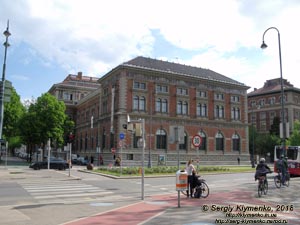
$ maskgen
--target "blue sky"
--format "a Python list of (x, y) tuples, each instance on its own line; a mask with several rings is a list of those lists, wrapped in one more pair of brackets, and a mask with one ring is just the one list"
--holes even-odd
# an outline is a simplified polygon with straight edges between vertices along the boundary
[[(61, 82), (69, 74), (76, 74), (80, 71), (89, 76), (101, 77), (113, 68), (137, 56), (143, 56), (205, 68), (215, 71), (245, 84), (250, 87), (249, 91), (263, 86), (266, 80), (280, 77), (277, 32), (270, 29), (265, 36), (265, 41), (268, 45), (267, 50), (261, 50), (262, 36), (265, 30), (270, 27), (277, 27), (280, 32), (282, 53), (283, 77), (296, 87), (300, 88), (299, 70), (300, 60), (300, 33), (297, 24), (300, 19), (300, 0), (188, 0), (184, 1), (174, 0), (154, 0), (150, 1), (142, 0), (112, 0), (108, 1), (90, 0), (0, 0), (0, 30), (4, 31), (9, 19), (11, 35), (9, 39), (10, 46), (8, 50), (6, 70), (6, 79), (10, 80), (18, 93), (23, 100), (35, 98), (48, 91), (53, 84)], [(0, 50), (0, 59), (3, 60), (4, 46)], [(5, 42), (5, 37), (1, 34), (1, 41)]]

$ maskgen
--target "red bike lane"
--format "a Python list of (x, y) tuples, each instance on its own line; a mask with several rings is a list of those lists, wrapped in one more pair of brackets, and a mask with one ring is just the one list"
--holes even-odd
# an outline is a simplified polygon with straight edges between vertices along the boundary
[[(113, 225), (119, 224), (126, 225), (151, 224), (152, 219), (156, 224), (162, 223), (168, 224), (186, 224), (187, 214), (190, 221), (204, 221), (204, 220), (213, 222), (212, 218), (217, 217), (225, 220), (233, 219), (235, 214), (243, 212), (247, 219), (252, 218), (252, 213), (259, 213), (265, 216), (262, 218), (278, 224), (278, 220), (287, 220), (289, 224), (300, 224), (300, 209), (284, 210), (278, 211), (277, 205), (266, 201), (264, 198), (256, 198), (252, 192), (240, 190), (235, 190), (237, 191), (212, 193), (205, 199), (192, 199), (182, 196), (180, 200), (180, 209), (178, 206), (178, 199), (177, 194), (155, 196), (147, 198), (147, 200), (105, 212), (94, 215), (74, 221), (64, 223), (64, 225), (94, 225), (98, 224)], [(176, 211), (176, 221), (171, 221), (173, 214), (171, 213)], [(228, 219), (228, 211), (231, 207), (233, 212), (234, 211)], [(196, 213), (188, 213), (192, 210), (196, 211)], [(260, 207), (258, 211), (254, 207)], [(270, 216), (276, 217), (274, 218), (267, 218)], [(263, 224), (256, 222), (252, 224)], [(229, 224), (237, 224), (235, 223), (226, 223)]]

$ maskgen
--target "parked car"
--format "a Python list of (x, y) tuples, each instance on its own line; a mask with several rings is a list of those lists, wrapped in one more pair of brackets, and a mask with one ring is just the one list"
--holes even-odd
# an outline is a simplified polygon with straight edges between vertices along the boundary
[(76, 163), (79, 165), (87, 165), (89, 163), (88, 160), (83, 157), (78, 157)]
[[(59, 158), (50, 158), (50, 169), (53, 169), (64, 170), (68, 168), (69, 168), (69, 164), (64, 160)], [(33, 162), (29, 167), (35, 170), (43, 169), (47, 169), (48, 167), (48, 161), (36, 161), (38, 162)]]

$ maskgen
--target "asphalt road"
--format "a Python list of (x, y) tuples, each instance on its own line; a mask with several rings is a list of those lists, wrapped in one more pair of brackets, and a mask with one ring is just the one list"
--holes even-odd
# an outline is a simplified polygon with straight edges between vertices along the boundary
[[(114, 179), (107, 177), (86, 173), (80, 172), (74, 167), (70, 172), (70, 177), (68, 171), (43, 170), (35, 171), (25, 167), (0, 167), (0, 174), (1, 181), (0, 186), (0, 225), (55, 225), (83, 219), (100, 213), (115, 212), (120, 209), (129, 205), (136, 205), (151, 201), (155, 198), (159, 203), (159, 196), (163, 196), (161, 200), (167, 201), (169, 195), (173, 196), (172, 201), (172, 209), (176, 209), (175, 173), (173, 177), (149, 178), (145, 178), (144, 189), (145, 201), (141, 201), (142, 193), (142, 187), (141, 178), (129, 179)], [(238, 174), (204, 175), (203, 177), (208, 183), (210, 190), (210, 195), (208, 199), (216, 201), (221, 198), (220, 194), (229, 196), (226, 200), (226, 204), (238, 201), (243, 193), (248, 196), (249, 200), (255, 201), (258, 199), (257, 194), (257, 184), (252, 173), (242, 173)], [(280, 204), (285, 205), (292, 204), (296, 209), (300, 209), (300, 196), (296, 194), (300, 187), (300, 178), (293, 179), (289, 188), (276, 189), (271, 176), (269, 178), (269, 190), (268, 195), (262, 197), (264, 201), (275, 204)], [(156, 224), (155, 219), (165, 219), (165, 225), (170, 222), (166, 212), (167, 219), (162, 216), (155, 218), (151, 221), (145, 222), (145, 224)], [(96, 224), (105, 224), (104, 217), (100, 218)], [(182, 212), (182, 218), (187, 216)], [(118, 213), (114, 213), (115, 217), (118, 217)], [(183, 199), (183, 204), (187, 199)]]

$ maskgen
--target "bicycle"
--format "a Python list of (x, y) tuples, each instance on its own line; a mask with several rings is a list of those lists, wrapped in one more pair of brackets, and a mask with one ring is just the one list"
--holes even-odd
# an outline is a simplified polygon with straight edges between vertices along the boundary
[(266, 195), (268, 191), (268, 183), (266, 175), (264, 176), (259, 176), (258, 179), (259, 180), (258, 185), (258, 196), (261, 197), (264, 192), (264, 195)]
[[(194, 192), (193, 197), (196, 198), (207, 198), (209, 194), (209, 188), (205, 180), (203, 179), (198, 178), (196, 186), (194, 189)], [(187, 194), (187, 190), (182, 190), (181, 193), (186, 196)]]
[(283, 181), (282, 174), (282, 172), (278, 171), (278, 175), (274, 176), (274, 180), (276, 188), (281, 188), (282, 185), (284, 185), (288, 187), (289, 185), (290, 176), (288, 172), (286, 174), (285, 181)]

